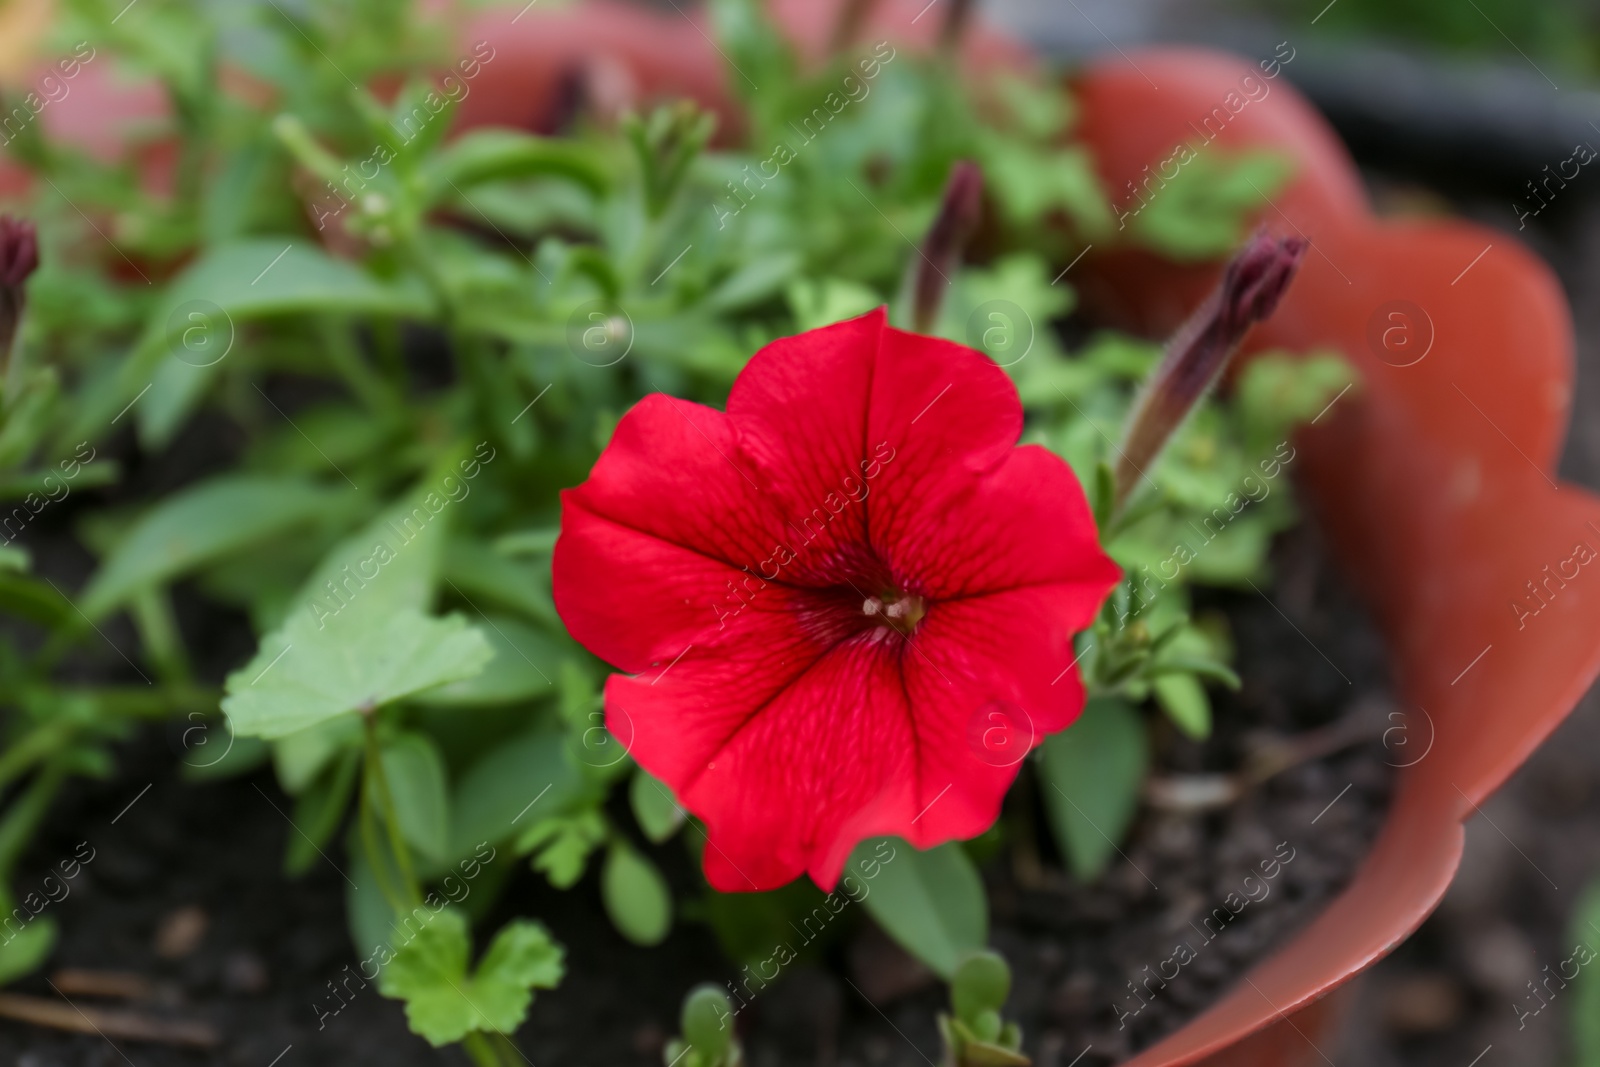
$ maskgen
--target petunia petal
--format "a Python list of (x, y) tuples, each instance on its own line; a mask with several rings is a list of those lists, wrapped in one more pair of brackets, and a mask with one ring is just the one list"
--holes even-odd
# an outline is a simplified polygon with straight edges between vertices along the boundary
[(873, 509), (873, 535), (895, 574), (924, 594), (936, 599), (963, 597), (1034, 585), (1082, 583), (1099, 589), (1102, 597), (1120, 578), (1120, 570), (1099, 547), (1095, 524), (1084, 493), (1067, 463), (1036, 444), (1011, 450), (1003, 461), (984, 474), (947, 474), (940, 485), (938, 472), (917, 469), (913, 463), (886, 472)]

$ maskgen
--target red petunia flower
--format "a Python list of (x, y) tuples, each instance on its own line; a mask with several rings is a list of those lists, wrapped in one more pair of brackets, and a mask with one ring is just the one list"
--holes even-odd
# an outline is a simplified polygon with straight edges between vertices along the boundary
[(1101, 549), (1083, 491), (1068, 464), (1039, 446), (1016, 447), (1023, 413), (1010, 378), (984, 355), (959, 345), (891, 328), (881, 311), (767, 345), (740, 372), (724, 412), (654, 393), (627, 412), (585, 484), (563, 493), (563, 521), (553, 560), (555, 606), (577, 641), (624, 671), (606, 684), (606, 727), (706, 825), (705, 876), (721, 891), (773, 889), (804, 873), (831, 889), (855, 843), (871, 835), (896, 834), (923, 848), (981, 833), (992, 824), (1021, 757), (1047, 734), (1069, 726), (1085, 703), (1071, 644), (1121, 575)]

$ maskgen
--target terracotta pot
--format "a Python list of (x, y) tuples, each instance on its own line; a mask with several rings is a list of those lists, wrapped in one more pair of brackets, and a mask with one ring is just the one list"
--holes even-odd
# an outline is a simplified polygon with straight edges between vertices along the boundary
[[(1314, 248), (1278, 314), (1252, 337), (1251, 348), (1335, 346), (1360, 368), (1365, 384), (1303, 435), (1307, 481), (1315, 514), (1387, 636), (1407, 721), (1401, 785), (1383, 832), (1353, 883), (1312, 925), (1252, 972), (1246, 983), (1172, 1037), (1130, 1062), (1138, 1067), (1195, 1063), (1293, 1063), (1293, 1058), (1244, 1059), (1233, 1050), (1240, 1037), (1270, 1024), (1287, 1048), (1307, 1049), (1287, 1018), (1386, 954), (1418, 926), (1441, 899), (1461, 859), (1464, 823), (1569, 712), (1600, 671), (1600, 589), (1585, 593), (1582, 559), (1600, 544), (1600, 499), (1554, 480), (1572, 396), (1573, 350), (1569, 312), (1556, 280), (1546, 266), (1504, 234), (1461, 222), (1386, 222), (1373, 218), (1352, 163), (1318, 115), (1286, 85), (1234, 116), (1209, 151), (1269, 146), (1295, 160), (1298, 177), (1261, 212), (1264, 223), (1306, 234)], [(1102, 61), (1079, 79), (1088, 137), (1114, 190), (1195, 135), (1190, 125), (1223, 101), (1253, 65), (1225, 56), (1186, 50), (1159, 50)], [(1162, 329), (1207, 286), (1205, 273), (1118, 253), (1094, 266), (1095, 292), (1133, 320)]]
[[(1323, 1061), (1340, 998), (1327, 996), (1408, 937), (1438, 903), (1460, 862), (1464, 822), (1571, 710), (1600, 670), (1600, 594), (1600, 578), (1579, 561), (1600, 548), (1600, 499), (1554, 481), (1572, 393), (1572, 338), (1568, 311), (1551, 271), (1509, 237), (1460, 222), (1381, 222), (1372, 216), (1353, 164), (1323, 120), (1279, 78), (1267, 95), (1232, 115), (1207, 152), (1267, 146), (1296, 161), (1296, 178), (1261, 209), (1265, 224), (1310, 237), (1314, 249), (1277, 315), (1253, 336), (1250, 347), (1338, 348), (1362, 371), (1363, 386), (1340, 399), (1300, 440), (1311, 508), (1388, 637), (1405, 718), (1392, 750), (1406, 767), (1385, 829), (1352, 884), (1310, 926), (1261, 964), (1228, 996), (1125, 1067), (1281, 1067)], [(648, 11), (614, 0), (595, 0), (566, 10), (512, 7), (475, 14), (460, 35), (464, 47), (484, 39), (497, 49), (462, 107), (461, 124), (539, 125), (550, 113), (565, 74), (595, 66), (635, 96), (689, 94), (737, 123), (722, 64), (696, 16)], [(1255, 67), (1243, 60), (1188, 49), (1113, 55), (1079, 76), (1083, 137), (1096, 150), (1103, 178), (1114, 193), (1170, 155)], [(1100, 249), (1075, 268), (1071, 279), (1100, 311), (1154, 336), (1165, 333), (1206, 289), (1214, 268), (1178, 267), (1138, 253)], [(919, 19), (926, 0), (881, 0), (858, 37), (926, 48), (937, 34), (938, 7)], [(774, 10), (808, 51), (824, 48), (839, 3), (776, 0)], [(969, 70), (1015, 68), (1031, 62), (1021, 46), (976, 26), (961, 51)], [(98, 106), (87, 83), (46, 122), (103, 148), (107, 130), (71, 123), (67, 111)]]

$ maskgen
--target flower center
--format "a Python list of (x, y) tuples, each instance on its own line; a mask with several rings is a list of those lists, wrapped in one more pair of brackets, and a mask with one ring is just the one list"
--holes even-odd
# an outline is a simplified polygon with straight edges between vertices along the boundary
[(888, 625), (903, 635), (910, 636), (926, 613), (926, 604), (921, 596), (893, 591), (881, 597), (876, 596), (868, 597), (862, 605), (862, 613), (873, 621)]

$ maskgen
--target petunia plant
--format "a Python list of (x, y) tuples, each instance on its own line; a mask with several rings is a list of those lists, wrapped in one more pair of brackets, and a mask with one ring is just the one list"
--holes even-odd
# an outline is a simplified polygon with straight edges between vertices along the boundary
[[(97, 561), (80, 588), (9, 543), (0, 549), (0, 609), (31, 627), (26, 644), (0, 637), (8, 748), (0, 761), (0, 896), (28, 837), (73, 777), (109, 774), (112, 746), (144, 719), (177, 719), (187, 778), (269, 773), (289, 818), (284, 876), (327, 865), (342, 877), (360, 980), (402, 1003), (413, 1031), (488, 1064), (521, 1062), (511, 1036), (565, 970), (561, 935), (503, 894), (520, 866), (559, 889), (595, 896), (621, 936), (649, 947), (682, 929), (718, 940), (740, 978), (689, 996), (672, 1063), (740, 1063), (739, 1013), (793, 959), (818, 955), (863, 912), (952, 986), (952, 1012), (939, 1021), (950, 1063), (1024, 1063), (1020, 1032), (1001, 1017), (1010, 975), (989, 946), (982, 854), (1004, 848), (1008, 790), (1023, 775), (1039, 784), (1060, 856), (1077, 878), (1097, 879), (1132, 824), (1162, 718), (1193, 738), (1211, 729), (1210, 687), (1236, 684), (1226, 626), (1194, 609), (1192, 588), (1264, 582), (1271, 537), (1294, 523), (1292, 433), (1352, 383), (1337, 357), (1266, 355), (1228, 373), (1229, 356), (1292, 281), (1299, 245), (1247, 229), (1247, 210), (1285, 174), (1270, 155), (1217, 156), (1185, 172), (1163, 209), (1123, 231), (1058, 87), (1019, 73), (969, 82), (951, 72), (965, 5), (949, 4), (942, 52), (919, 56), (886, 41), (847, 45), (821, 64), (805, 64), (752, 0), (713, 0), (709, 27), (743, 96), (737, 125), (689, 101), (608, 95), (581, 79), (530, 128), (458, 128), (455, 111), (498, 55), (492, 40), (455, 46), (454, 22), (430, 6), (335, 0), (310, 6), (69, 2), (54, 48), (93, 38), (94, 60), (158, 86), (166, 106), (110, 166), (29, 126), (6, 149), (31, 189), (0, 224), (0, 487), (31, 516), (55, 506), (58, 484), (95, 494), (72, 510), (71, 532)], [(1067, 265), (1092, 244), (1135, 246), (1188, 260), (1235, 257), (1215, 295), (1168, 345), (1078, 321)], [(54, 929), (0, 944), (0, 979), (28, 974), (50, 955)], [(194, 610), (253, 647), (218, 653)], [(342, 998), (313, 1004), (319, 1026), (337, 1025)], [(679, 878), (663, 859), (681, 847), (699, 873)], [(134, 645), (109, 647), (101, 634), (125, 620)]]

